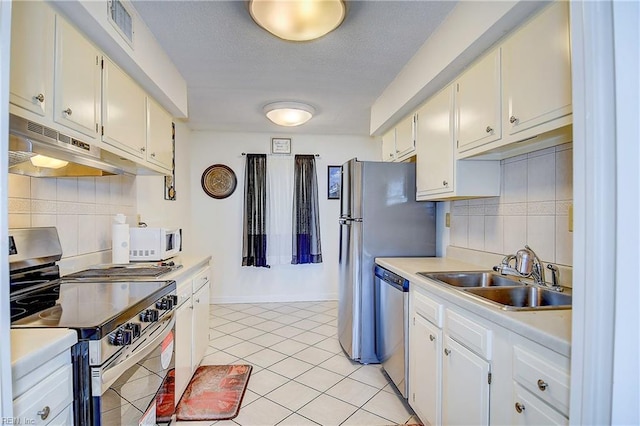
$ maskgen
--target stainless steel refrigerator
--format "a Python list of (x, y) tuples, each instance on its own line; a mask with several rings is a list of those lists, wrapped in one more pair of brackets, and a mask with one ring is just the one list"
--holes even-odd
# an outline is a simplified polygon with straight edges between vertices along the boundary
[(378, 363), (375, 346), (374, 261), (376, 257), (395, 257), (434, 256), (436, 251), (435, 206), (434, 202), (416, 202), (415, 163), (366, 162), (353, 159), (342, 165), (339, 270), (339, 294), (338, 335), (341, 346), (351, 359), (364, 363)]

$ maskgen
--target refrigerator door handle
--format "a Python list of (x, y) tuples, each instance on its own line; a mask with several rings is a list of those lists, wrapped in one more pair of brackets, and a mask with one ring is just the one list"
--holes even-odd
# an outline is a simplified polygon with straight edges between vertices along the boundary
[(341, 218), (340, 217), (339, 222), (341, 225), (349, 225), (353, 222), (360, 223), (363, 221), (362, 218)]

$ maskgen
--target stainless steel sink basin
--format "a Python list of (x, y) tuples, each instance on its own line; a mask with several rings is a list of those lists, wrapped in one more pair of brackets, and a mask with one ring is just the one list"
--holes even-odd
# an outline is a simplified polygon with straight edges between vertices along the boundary
[(466, 288), (473, 287), (489, 287), (512, 286), (521, 286), (523, 284), (514, 278), (504, 276), (492, 272), (484, 271), (479, 271), (475, 272), (458, 272), (430, 273), (418, 272), (419, 275), (442, 282), (455, 287), (462, 287)]
[(508, 310), (533, 310), (556, 309), (570, 309), (572, 304), (572, 295), (565, 292), (560, 292), (536, 286), (520, 286), (516, 287), (475, 288), (465, 288), (464, 292), (475, 295), (498, 305), (503, 309)]

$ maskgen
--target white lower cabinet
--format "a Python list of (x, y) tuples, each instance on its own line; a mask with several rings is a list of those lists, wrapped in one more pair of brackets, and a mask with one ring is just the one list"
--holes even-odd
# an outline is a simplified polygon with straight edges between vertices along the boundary
[(411, 338), (412, 346), (410, 352), (410, 393), (409, 402), (424, 423), (432, 425), (442, 424), (440, 407), (441, 403), (441, 383), (442, 361), (442, 330), (435, 326), (421, 315), (417, 313), (413, 316)]
[(518, 384), (514, 382), (514, 400), (513, 415), (511, 424), (516, 425), (529, 425), (533, 426), (548, 425), (567, 425), (569, 422), (567, 418), (555, 410)]
[(489, 425), (489, 411), (490, 363), (474, 353), (445, 334), (444, 341), (442, 372), (443, 381), (442, 390), (442, 423), (449, 425)]
[(175, 314), (176, 318), (175, 333), (175, 399), (177, 403), (204, 356), (209, 340), (209, 312), (210, 282), (209, 278), (210, 268), (207, 266), (194, 273), (179, 279), (177, 289), (179, 306)]

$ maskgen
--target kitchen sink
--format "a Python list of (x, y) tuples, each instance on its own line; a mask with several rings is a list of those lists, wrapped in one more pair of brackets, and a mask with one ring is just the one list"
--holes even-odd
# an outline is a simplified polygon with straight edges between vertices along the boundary
[(560, 292), (542, 287), (530, 285), (525, 286), (511, 287), (479, 288), (466, 288), (463, 292), (477, 296), (496, 304), (505, 310), (534, 310), (557, 309), (570, 309), (572, 304), (572, 295), (565, 292)]
[(512, 286), (519, 286), (523, 284), (514, 278), (508, 277), (488, 271), (479, 271), (475, 272), (456, 272), (432, 273), (418, 272), (418, 274), (428, 278), (436, 280), (455, 287), (462, 287), (466, 288), (473, 287), (489, 287)]

